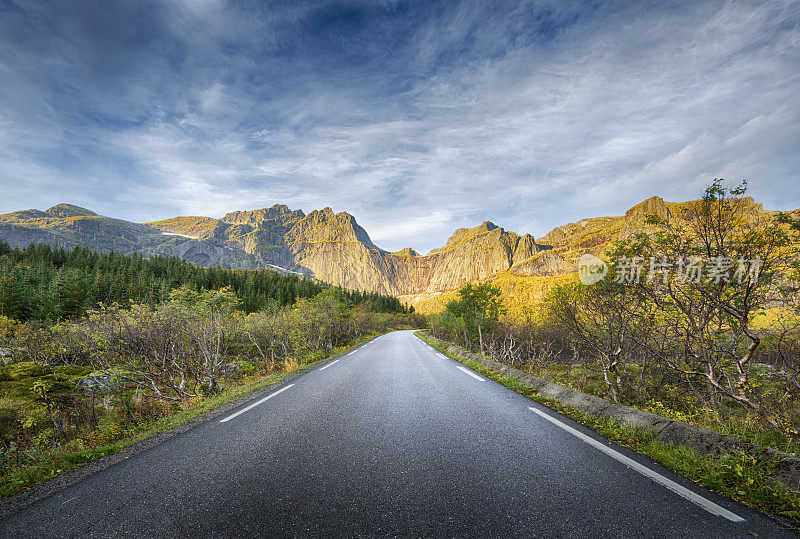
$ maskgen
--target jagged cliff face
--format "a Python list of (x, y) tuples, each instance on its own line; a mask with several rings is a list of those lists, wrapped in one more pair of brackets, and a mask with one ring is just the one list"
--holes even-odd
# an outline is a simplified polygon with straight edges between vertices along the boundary
[(416, 277), (404, 288), (402, 293), (413, 294), (439, 292), (461, 287), (467, 283), (482, 280), (491, 275), (504, 271), (532, 257), (546, 247), (537, 244), (529, 234), (520, 236), (513, 232), (508, 232), (487, 221), (477, 227), (466, 229), (458, 229), (448, 240), (444, 247), (432, 250), (428, 255), (416, 258), (418, 271)]
[(329, 207), (306, 214), (277, 205), (267, 209), (230, 213), (218, 221), (195, 217), (177, 218), (149, 224), (162, 230), (220, 242), (259, 256), (265, 263), (314, 276), (329, 283), (353, 289), (367, 290), (396, 295), (428, 294), (450, 290), (487, 277), (528, 259), (544, 248), (529, 235), (522, 236), (508, 232), (488, 221), (477, 227), (457, 230), (443, 247), (423, 256), (409, 248), (391, 254), (375, 246), (365, 230), (346, 212), (334, 213)]
[(293, 225), (287, 235), (287, 244), (294, 255), (296, 264), (328, 282), (349, 288), (374, 291), (396, 295), (428, 294), (457, 288), (469, 282), (478, 281), (531, 257), (541, 249), (530, 235), (521, 236), (504, 230), (489, 222), (474, 228), (457, 230), (444, 247), (422, 256), (409, 249), (392, 254), (377, 248), (364, 230), (346, 213), (333, 214), (328, 208), (319, 212), (313, 212)]
[[(627, 211), (624, 216), (590, 218), (555, 228), (536, 242), (530, 234), (518, 235), (487, 221), (476, 227), (457, 229), (443, 246), (423, 256), (410, 248), (393, 253), (380, 249), (350, 214), (325, 208), (307, 214), (280, 204), (266, 209), (232, 212), (219, 219), (198, 216), (180, 217), (144, 224), (140, 224), (103, 217), (83, 208), (62, 203), (45, 211), (27, 210), (0, 215), (0, 236), (12, 245), (24, 247), (32, 243), (48, 243), (68, 247), (83, 245), (94, 250), (177, 256), (196, 264), (248, 269), (271, 268), (310, 275), (329, 283), (349, 288), (397, 295), (409, 303), (433, 305), (432, 311), (442, 307), (441, 301), (466, 283), (490, 280), (502, 288), (506, 298), (530, 301), (541, 296), (549, 284), (574, 273), (576, 260), (584, 253), (602, 254), (611, 242), (649, 228), (646, 217), (653, 214), (665, 221), (681, 218), (696, 202), (668, 203), (658, 197), (651, 197)], [(750, 199), (744, 201), (754, 214), (764, 214), (763, 208)]]

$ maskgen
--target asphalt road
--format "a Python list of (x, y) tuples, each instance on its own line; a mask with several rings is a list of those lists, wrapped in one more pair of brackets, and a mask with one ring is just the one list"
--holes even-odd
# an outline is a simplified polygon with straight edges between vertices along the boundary
[[(153, 447), (35, 503), (0, 522), (0, 534), (5, 537), (115, 535), (150, 536), (477, 536), (596, 537), (619, 536), (662, 537), (783, 537), (791, 533), (764, 516), (710, 493), (629, 451), (611, 446), (607, 440), (518, 394), (481, 377), (439, 354), (408, 331), (385, 335), (276, 389), (267, 400), (259, 399)], [(668, 488), (670, 480), (692, 491), (692, 501)], [(657, 481), (634, 468), (645, 465)]]

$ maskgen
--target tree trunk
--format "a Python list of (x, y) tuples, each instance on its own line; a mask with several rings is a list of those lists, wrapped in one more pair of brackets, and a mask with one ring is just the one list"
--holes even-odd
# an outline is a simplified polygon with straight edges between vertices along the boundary
[(616, 351), (606, 357), (606, 362), (603, 366), (603, 370), (604, 380), (608, 386), (610, 395), (615, 403), (619, 403), (620, 393), (620, 378), (617, 369), (619, 362), (619, 355), (622, 350), (618, 347)]

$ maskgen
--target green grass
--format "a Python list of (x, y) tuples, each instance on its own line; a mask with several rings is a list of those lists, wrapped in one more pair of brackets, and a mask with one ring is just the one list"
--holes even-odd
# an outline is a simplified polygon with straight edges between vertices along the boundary
[(505, 377), (481, 364), (464, 357), (447, 353), (447, 347), (432, 339), (423, 331), (416, 331), (417, 336), (441, 352), (489, 378), (550, 408), (594, 430), (614, 442), (651, 458), (680, 475), (713, 491), (749, 506), (778, 516), (796, 528), (800, 530), (800, 492), (774, 484), (768, 479), (773, 468), (778, 464), (778, 460), (739, 453), (702, 454), (691, 448), (666, 443), (655, 439), (652, 433), (620, 424), (612, 419), (592, 416), (538, 395), (533, 387), (523, 383), (516, 377)]
[(257, 375), (222, 392), (181, 408), (158, 420), (148, 423), (141, 423), (137, 430), (111, 443), (77, 451), (63, 452), (53, 448), (41, 453), (36, 460), (30, 464), (11, 468), (8, 473), (0, 476), (0, 499), (10, 496), (102, 457), (110, 455), (155, 435), (169, 430), (266, 386), (278, 383), (288, 376), (307, 369), (358, 346), (377, 336), (371, 335), (357, 340), (352, 344), (334, 349), (328, 355), (297, 366), (287, 372), (265, 375)]

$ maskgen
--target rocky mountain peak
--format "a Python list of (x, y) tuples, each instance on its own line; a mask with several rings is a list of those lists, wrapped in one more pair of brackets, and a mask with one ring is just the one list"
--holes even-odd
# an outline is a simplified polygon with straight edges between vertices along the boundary
[(60, 203), (48, 209), (44, 212), (53, 216), (64, 218), (73, 217), (98, 216), (95, 212), (78, 206), (65, 203)]
[(364, 244), (367, 248), (380, 250), (372, 241), (366, 231), (358, 224), (353, 216), (346, 212), (334, 213), (330, 206), (319, 210), (315, 210), (296, 222), (288, 233), (288, 239), (293, 242), (309, 242), (313, 243), (326, 242), (358, 242)]
[(646, 216), (651, 215), (657, 215), (662, 221), (668, 221), (671, 215), (668, 206), (662, 198), (658, 196), (652, 196), (627, 211), (625, 215), (626, 221), (644, 222)]
[(672, 214), (667, 204), (660, 196), (653, 196), (643, 201), (627, 211), (624, 218), (624, 225), (620, 233), (620, 238), (625, 239), (630, 237), (634, 234), (640, 232), (651, 232), (655, 230), (654, 226), (647, 224), (647, 217), (655, 215), (662, 222), (667, 222), (671, 219)]
[(419, 253), (412, 248), (411, 247), (407, 247), (407, 248), (402, 249), (391, 254), (393, 254), (399, 256), (408, 256), (415, 257), (420, 256)]
[(469, 228), (462, 228), (456, 229), (454, 233), (449, 237), (444, 247), (432, 250), (431, 254), (445, 250), (456, 246), (475, 237), (499, 229), (501, 236), (505, 231), (490, 221), (486, 220), (481, 224), (475, 227)]
[(256, 226), (267, 221), (276, 221), (283, 224), (303, 218), (306, 215), (300, 210), (292, 210), (286, 205), (280, 204), (276, 204), (269, 208), (231, 212), (225, 215), (221, 220), (223, 222), (236, 225), (247, 225)]

